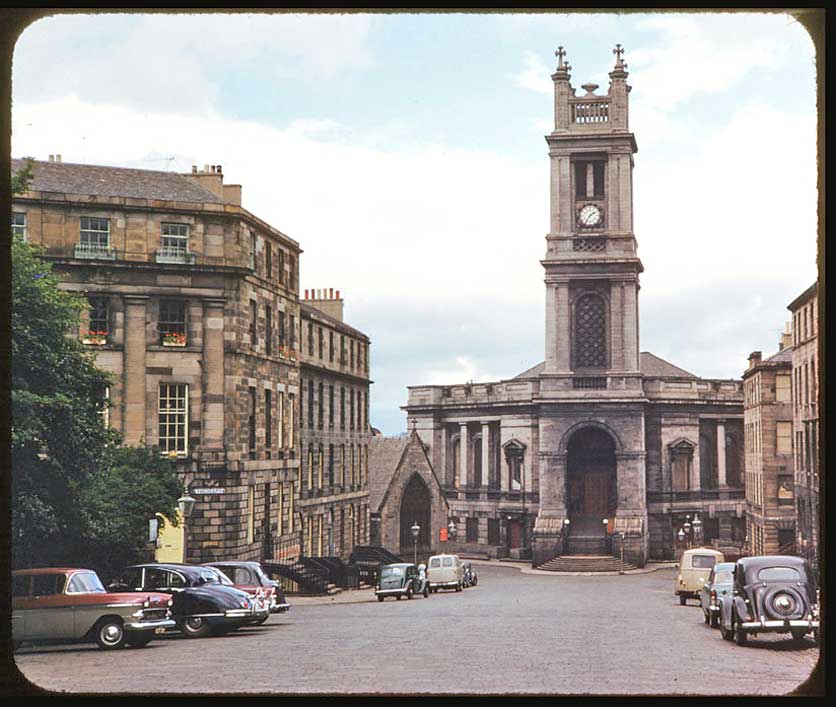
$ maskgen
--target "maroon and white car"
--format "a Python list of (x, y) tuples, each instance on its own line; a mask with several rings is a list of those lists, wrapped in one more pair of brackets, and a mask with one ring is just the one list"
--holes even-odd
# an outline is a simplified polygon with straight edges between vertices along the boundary
[(144, 647), (158, 634), (177, 625), (170, 615), (171, 597), (166, 594), (149, 592), (137, 593), (115, 593), (107, 591), (94, 570), (74, 568), (35, 568), (13, 571), (12, 634), (15, 650), (22, 642), (71, 641), (94, 641), (103, 649), (115, 649), (123, 646)]
[[(204, 564), (222, 571), (232, 582), (235, 587), (261, 599), (268, 607), (270, 614), (287, 612), (290, 607), (286, 600), (281, 586), (279, 582), (268, 577), (259, 563), (255, 561), (216, 561)], [(262, 623), (267, 619), (263, 619), (257, 623)]]

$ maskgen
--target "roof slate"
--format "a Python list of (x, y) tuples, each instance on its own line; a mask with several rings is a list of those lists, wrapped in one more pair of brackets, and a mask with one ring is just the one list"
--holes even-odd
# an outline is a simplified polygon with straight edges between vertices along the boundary
[[(647, 377), (682, 378), (697, 378), (699, 377), (680, 368), (649, 352), (640, 352), (640, 370), (643, 375)], [(545, 366), (545, 362), (541, 362), (514, 377), (513, 379), (535, 378), (541, 374)]]
[[(33, 161), (33, 176), (28, 188), (33, 191), (160, 200), (224, 204), (224, 200), (180, 173), (119, 167), (58, 162)], [(12, 172), (16, 172), (25, 165), (23, 159), (12, 159)]]

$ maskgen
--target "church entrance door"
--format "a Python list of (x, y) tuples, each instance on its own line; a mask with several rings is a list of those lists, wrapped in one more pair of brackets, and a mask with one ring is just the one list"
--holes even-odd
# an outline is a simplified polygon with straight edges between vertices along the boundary
[(605, 517), (608, 512), (608, 474), (605, 472), (588, 472), (583, 478), (583, 514)]
[(573, 519), (587, 518), (591, 521), (594, 517), (599, 525), (602, 519), (612, 517), (616, 510), (617, 500), (617, 467), (615, 455), (615, 446), (609, 434), (601, 428), (589, 426), (579, 430), (570, 438), (567, 449), (566, 490), (566, 506), (569, 517)]

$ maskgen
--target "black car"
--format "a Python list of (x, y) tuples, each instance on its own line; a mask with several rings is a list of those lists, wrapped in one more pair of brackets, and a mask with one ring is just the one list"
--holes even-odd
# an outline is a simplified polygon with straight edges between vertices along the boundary
[(262, 603), (255, 601), (246, 593), (234, 587), (221, 584), (214, 569), (194, 565), (170, 563), (149, 563), (127, 567), (109, 586), (110, 591), (135, 592), (151, 591), (172, 594), (171, 614), (179, 629), (185, 636), (198, 637), (209, 635), (221, 635), (258, 619), (264, 610)]
[(288, 611), (290, 607), (286, 600), (280, 583), (276, 580), (269, 578), (264, 571), (260, 563), (253, 561), (217, 561), (203, 564), (222, 570), (230, 579), (236, 587), (252, 595), (260, 595), (267, 604), (270, 613), (282, 613)]
[(778, 555), (739, 558), (734, 567), (732, 592), (720, 598), (719, 624), (722, 637), (726, 640), (734, 640), (737, 645), (745, 645), (749, 636), (761, 633), (790, 633), (796, 641), (811, 633), (818, 642), (819, 616), (816, 587), (812, 569), (807, 561), (799, 557)]

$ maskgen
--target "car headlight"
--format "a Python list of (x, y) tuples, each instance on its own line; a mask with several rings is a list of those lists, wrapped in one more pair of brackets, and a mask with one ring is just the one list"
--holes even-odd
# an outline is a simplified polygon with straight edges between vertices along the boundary
[(150, 598), (146, 598), (144, 602), (143, 601), (143, 606), (144, 608), (148, 608), (151, 604)]

